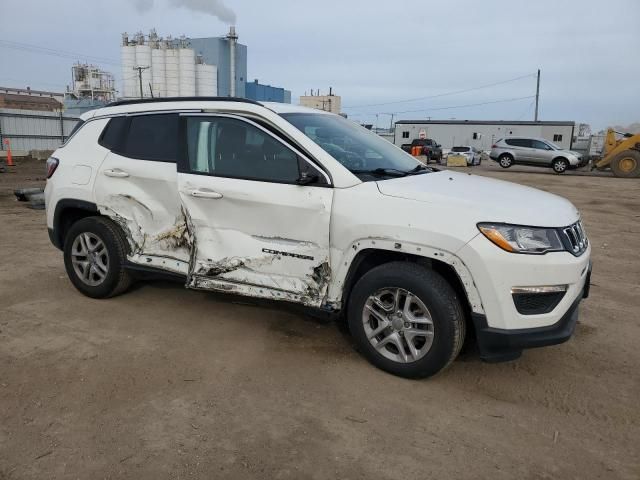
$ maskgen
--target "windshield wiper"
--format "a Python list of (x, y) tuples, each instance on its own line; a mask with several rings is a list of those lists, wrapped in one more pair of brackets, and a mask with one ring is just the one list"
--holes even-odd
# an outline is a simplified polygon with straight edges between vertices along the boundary
[(429, 172), (433, 171), (432, 169), (425, 166), (426, 165), (419, 164), (417, 166), (412, 169), (407, 171), (406, 173), (409, 174), (413, 174)]
[(369, 170), (364, 169), (360, 170), (356, 169), (350, 170), (353, 174), (369, 174), (377, 176), (389, 176), (402, 177), (410, 174), (409, 172), (397, 169), (391, 168), (377, 168)]
[(429, 173), (435, 171), (435, 169), (420, 164), (413, 168), (407, 171), (393, 168), (377, 168), (369, 170), (349, 170), (355, 174), (369, 174), (377, 176), (384, 176), (401, 177), (418, 174), (425, 173)]

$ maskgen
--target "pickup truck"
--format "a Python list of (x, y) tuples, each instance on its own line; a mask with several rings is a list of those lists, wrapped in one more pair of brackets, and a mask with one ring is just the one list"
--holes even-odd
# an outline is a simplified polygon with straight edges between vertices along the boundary
[(422, 154), (426, 156), (428, 160), (434, 160), (438, 162), (442, 161), (442, 152), (441, 145), (431, 139), (415, 139), (409, 144), (405, 144), (401, 145), (401, 149), (409, 153), (411, 153), (413, 147), (418, 146), (422, 147)]
[[(578, 210), (566, 199), (532, 188), (485, 177), (429, 168), (377, 135), (338, 115), (298, 106), (228, 98), (190, 97), (120, 101), (81, 115), (82, 124), (47, 161), (46, 214), (50, 240), (60, 250), (70, 282), (85, 296), (98, 299), (115, 297), (146, 277), (167, 276), (189, 288), (292, 303), (346, 320), (358, 351), (377, 367), (402, 377), (428, 377), (448, 366), (458, 354), (466, 338), (478, 344), (481, 358), (492, 362), (517, 358), (523, 349), (560, 343), (570, 338), (578, 318), (578, 304), (589, 292), (591, 249)], [(239, 335), (233, 339), (238, 355), (255, 345)], [(211, 329), (222, 326), (213, 303), (210, 312)], [(245, 328), (247, 337), (254, 335), (251, 323), (238, 316), (239, 328)], [(54, 286), (60, 295), (73, 295), (63, 280)], [(128, 301), (121, 301), (116, 308), (125, 313)]]

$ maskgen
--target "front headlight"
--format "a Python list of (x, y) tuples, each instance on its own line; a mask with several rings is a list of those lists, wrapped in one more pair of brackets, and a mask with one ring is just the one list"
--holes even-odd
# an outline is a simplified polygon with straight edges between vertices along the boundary
[(554, 251), (564, 251), (565, 249), (556, 229), (550, 228), (529, 227), (523, 226), (503, 224), (479, 223), (478, 227), (482, 234), (493, 243), (504, 250), (515, 253), (538, 254)]

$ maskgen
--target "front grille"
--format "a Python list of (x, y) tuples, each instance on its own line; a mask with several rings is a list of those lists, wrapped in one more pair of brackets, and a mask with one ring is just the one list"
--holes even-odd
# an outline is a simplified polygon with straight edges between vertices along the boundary
[(588, 240), (581, 222), (580, 220), (572, 225), (563, 229), (562, 230), (564, 237), (564, 242), (569, 251), (576, 256), (580, 256), (587, 248), (588, 244)]
[(565, 295), (565, 291), (560, 291), (558, 292), (528, 293), (513, 293), (512, 295), (515, 306), (517, 310), (520, 314), (526, 315), (543, 314), (551, 312), (559, 303)]

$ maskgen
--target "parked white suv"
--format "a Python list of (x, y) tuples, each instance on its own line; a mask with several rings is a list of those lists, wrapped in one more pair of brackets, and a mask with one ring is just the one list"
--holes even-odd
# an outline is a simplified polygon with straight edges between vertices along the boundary
[(104, 298), (123, 293), (140, 272), (162, 273), (180, 279), (187, 287), (292, 302), (336, 313), (344, 312), (358, 349), (376, 366), (403, 377), (422, 377), (434, 374), (455, 360), (467, 335), (476, 339), (482, 359), (496, 361), (517, 358), (523, 349), (567, 341), (576, 325), (579, 301), (589, 293), (590, 249), (577, 209), (562, 197), (507, 182), (426, 167), (389, 142), (340, 116), (296, 106), (231, 99), (192, 98), (118, 102), (83, 115), (81, 128), (49, 159), (46, 191), (47, 223), (52, 243), (63, 251), (66, 270), (76, 288), (89, 297)]

